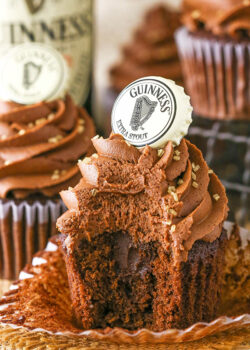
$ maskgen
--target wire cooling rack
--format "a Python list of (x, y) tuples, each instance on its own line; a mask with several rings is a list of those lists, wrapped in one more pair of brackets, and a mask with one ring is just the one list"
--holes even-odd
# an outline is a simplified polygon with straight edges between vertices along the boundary
[(189, 130), (187, 138), (199, 148), (200, 148), (208, 164), (221, 179), (226, 189), (229, 200), (229, 205), (230, 209), (229, 218), (238, 222), (241, 226), (250, 227), (250, 122), (218, 121), (209, 120), (195, 116), (192, 124)]

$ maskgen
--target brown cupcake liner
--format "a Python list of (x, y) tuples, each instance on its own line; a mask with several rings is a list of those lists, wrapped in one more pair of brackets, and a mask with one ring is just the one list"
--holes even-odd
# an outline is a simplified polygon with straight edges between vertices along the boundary
[[(225, 255), (226, 261), (226, 272), (224, 280), (222, 304), (220, 308), (220, 317), (209, 323), (199, 322), (186, 329), (169, 329), (162, 332), (155, 332), (145, 329), (130, 331), (120, 328), (94, 329), (83, 331), (77, 328), (72, 321), (73, 315), (65, 266), (62, 255), (55, 241), (49, 242), (45, 251), (39, 252), (34, 258), (31, 265), (26, 266), (25, 270), (20, 275), (20, 280), (13, 284), (10, 289), (0, 301), (0, 331), (2, 342), (6, 340), (6, 344), (17, 339), (34, 339), (34, 334), (37, 342), (33, 344), (39, 347), (39, 338), (42, 333), (49, 335), (50, 342), (64, 341), (64, 344), (72, 342), (76, 339), (81, 339), (83, 347), (88, 339), (95, 341), (109, 341), (114, 343), (141, 344), (149, 343), (153, 344), (187, 342), (197, 340), (219, 332), (229, 330), (233, 331), (250, 325), (249, 294), (249, 248), (250, 232), (244, 229), (239, 229), (231, 223), (224, 223), (230, 237), (228, 242)], [(14, 340), (10, 337), (13, 332)]]
[(56, 234), (56, 219), (62, 214), (65, 209), (63, 202), (58, 198), (53, 199), (19, 201), (14, 199), (8, 200), (0, 200), (0, 275), (2, 279), (12, 280), (17, 278), (19, 273), (26, 263), (30, 263), (35, 252), (44, 249), (48, 241), (48, 238)]
[(250, 45), (247, 41), (243, 42), (238, 42), (228, 39), (219, 38), (202, 34), (191, 34), (184, 26), (176, 32), (176, 40), (183, 71), (185, 83), (186, 87), (191, 98), (195, 113), (201, 116), (216, 119), (223, 119), (228, 120), (233, 119), (238, 120), (243, 119), (250, 120), (250, 75), (249, 71), (250, 63)]

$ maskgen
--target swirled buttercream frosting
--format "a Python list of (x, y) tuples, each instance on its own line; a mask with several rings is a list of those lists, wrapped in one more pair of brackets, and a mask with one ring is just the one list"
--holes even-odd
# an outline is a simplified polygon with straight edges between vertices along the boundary
[(80, 177), (79, 169), (76, 164), (78, 159), (90, 153), (92, 149), (91, 137), (95, 135), (95, 129), (92, 121), (85, 110), (76, 106), (68, 94), (64, 99), (58, 99), (51, 102), (42, 102), (29, 106), (25, 106), (10, 102), (6, 102), (0, 101), (0, 197), (26, 198), (34, 194), (41, 194), (50, 197), (56, 195), (63, 189), (67, 188), (76, 184)]
[(110, 74), (112, 85), (116, 91), (120, 91), (133, 81), (144, 76), (160, 76), (174, 80), (181, 84), (182, 78), (181, 70), (174, 38), (174, 32), (180, 25), (180, 17), (179, 13), (173, 12), (163, 5), (157, 5), (149, 10), (146, 14), (142, 25), (136, 30), (132, 41), (123, 48), (123, 56), (122, 61), (111, 68)]
[(76, 187), (61, 192), (61, 196), (69, 210), (57, 222), (60, 232), (72, 236), (86, 237), (90, 239), (105, 232), (113, 232), (122, 231), (129, 232), (134, 239), (143, 242), (160, 241), (165, 250), (171, 250), (176, 263), (187, 259), (189, 251), (197, 240), (212, 242), (221, 235), (222, 225), (227, 215), (227, 199), (224, 188), (215, 174), (209, 169), (200, 152), (195, 146), (185, 139), (182, 140), (179, 146), (174, 147), (172, 143), (168, 142), (163, 149), (157, 150), (147, 146), (140, 150), (127, 143), (121, 135), (113, 134), (107, 139), (99, 138), (92, 138), (96, 153), (78, 163), (83, 178)]
[(192, 31), (196, 31), (202, 29), (211, 32), (216, 35), (228, 36), (238, 38), (250, 38), (250, 2), (247, 0), (222, 0), (224, 1), (210, 0), (201, 1), (195, 0), (184, 0), (183, 7), (184, 14), (183, 19), (184, 24)]

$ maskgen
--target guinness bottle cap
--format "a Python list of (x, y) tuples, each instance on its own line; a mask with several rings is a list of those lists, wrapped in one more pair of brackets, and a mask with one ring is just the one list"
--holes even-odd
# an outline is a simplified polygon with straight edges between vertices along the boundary
[(11, 101), (26, 105), (35, 103), (46, 100), (47, 101), (59, 98), (64, 97), (68, 86), (68, 80), (69, 74), (66, 62), (61, 54), (52, 47), (44, 44), (36, 43), (25, 43), (17, 46), (9, 50), (0, 60), (0, 99), (7, 101)]
[(169, 140), (178, 145), (182, 138), (187, 134), (188, 128), (192, 120), (192, 108), (190, 102), (190, 97), (185, 94), (183, 87), (176, 85), (174, 81), (159, 77), (152, 76), (139, 79), (133, 82), (124, 89), (118, 97), (113, 107), (112, 114), (112, 126), (113, 132), (121, 134), (131, 144), (139, 148), (149, 145), (154, 148), (162, 148)]

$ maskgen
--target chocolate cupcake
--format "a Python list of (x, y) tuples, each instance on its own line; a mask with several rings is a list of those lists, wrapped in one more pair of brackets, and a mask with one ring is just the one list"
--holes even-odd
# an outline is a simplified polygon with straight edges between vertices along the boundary
[(116, 92), (120, 92), (126, 86), (133, 81), (144, 76), (149, 76), (151, 75), (160, 76), (175, 80), (177, 83), (181, 83), (182, 79), (181, 70), (174, 38), (174, 31), (180, 26), (179, 17), (179, 13), (174, 12), (163, 5), (157, 5), (148, 11), (145, 16), (144, 21), (140, 27), (135, 31), (133, 39), (131, 43), (124, 47), (123, 52), (123, 57), (122, 62), (114, 66), (110, 71), (111, 85)]
[[(92, 152), (91, 139), (96, 132), (92, 121), (84, 109), (76, 106), (71, 97), (67, 95), (63, 98), (56, 98), (51, 101), (25, 104), (0, 100), (0, 274), (2, 279), (15, 279), (24, 265), (31, 262), (33, 254), (38, 250), (44, 248), (49, 237), (56, 233), (55, 223), (57, 219), (64, 210), (64, 206), (58, 195), (60, 191), (76, 184), (79, 180), (79, 172), (76, 164), (78, 159)], [(13, 90), (16, 100), (37, 98), (37, 96), (56, 91), (55, 87), (62, 88), (63, 77), (59, 73), (63, 58), (58, 60), (52, 49), (35, 44), (24, 48), (25, 54), (17, 48), (13, 50), (7, 64), (11, 64), (17, 56), (20, 62), (15, 62), (13, 68), (20, 71), (20, 75), (12, 77), (12, 72), (0, 69), (1, 83), (1, 92), (6, 96), (12, 93), (8, 88), (16, 84)], [(22, 58), (29, 61), (22, 62)], [(43, 85), (45, 80), (47, 86)]]
[(176, 39), (184, 74), (185, 84), (190, 95), (194, 109), (195, 115), (222, 120), (250, 120), (250, 104), (249, 100), (250, 90), (249, 78), (250, 50), (250, 5), (249, 1), (242, 0), (206, 1), (188, 0), (184, 0), (183, 7), (183, 22), (185, 26), (178, 30), (176, 35)]
[(108, 139), (94, 138), (93, 143), (98, 152), (78, 163), (83, 177), (76, 188), (60, 193), (69, 210), (56, 222), (62, 235), (62, 243), (77, 326), (87, 329), (91, 328), (122, 327), (128, 329), (148, 328), (158, 332), (168, 328), (184, 328), (198, 321), (210, 321), (215, 317), (218, 305), (223, 269), (223, 260), (226, 235), (222, 226), (227, 214), (227, 198), (223, 187), (216, 175), (209, 171), (200, 151), (184, 138), (176, 148), (171, 141), (160, 151), (147, 146), (139, 150), (125, 141), (121, 135), (113, 134)]

